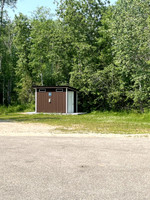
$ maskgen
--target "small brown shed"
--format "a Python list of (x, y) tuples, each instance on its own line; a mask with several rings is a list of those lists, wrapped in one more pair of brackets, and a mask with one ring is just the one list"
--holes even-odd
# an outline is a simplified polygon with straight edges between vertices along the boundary
[(33, 87), (35, 90), (35, 112), (52, 113), (74, 113), (78, 112), (78, 92), (75, 88), (67, 86), (33, 86)]

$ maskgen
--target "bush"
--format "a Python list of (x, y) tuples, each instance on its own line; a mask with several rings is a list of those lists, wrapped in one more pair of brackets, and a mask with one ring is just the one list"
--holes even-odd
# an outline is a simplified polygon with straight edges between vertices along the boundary
[(27, 112), (34, 111), (34, 105), (32, 104), (26, 104), (22, 105), (11, 105), (7, 107), (5, 106), (0, 106), (0, 114), (5, 114), (19, 112)]

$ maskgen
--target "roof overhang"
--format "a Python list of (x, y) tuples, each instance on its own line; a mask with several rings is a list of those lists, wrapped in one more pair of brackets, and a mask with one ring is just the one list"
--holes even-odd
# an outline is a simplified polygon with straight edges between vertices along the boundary
[(65, 89), (63, 88), (67, 89), (66, 88), (73, 91), (79, 91), (77, 89), (69, 86), (32, 86), (33, 89), (42, 89), (40, 88), (49, 89), (55, 89), (60, 88)]

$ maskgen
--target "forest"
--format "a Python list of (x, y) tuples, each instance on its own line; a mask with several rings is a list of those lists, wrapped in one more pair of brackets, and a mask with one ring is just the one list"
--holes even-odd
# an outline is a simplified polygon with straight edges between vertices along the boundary
[(21, 13), (12, 20), (9, 16), (7, 11), (7, 7), (15, 8), (17, 0), (0, 0), (0, 105), (7, 105), (34, 104), (34, 91), (32, 87), (34, 85), (56, 86), (67, 85), (77, 88), (79, 91), (79, 106), (81, 111), (112, 110), (120, 111), (134, 109), (143, 112), (150, 108), (150, 4), (149, 0), (118, 0), (115, 5), (110, 5), (108, 1), (96, 0), (66, 0), (54, 1), (57, 5), (57, 13), (54, 17), (49, 8), (40, 7), (32, 13), (32, 17), (27, 17)]

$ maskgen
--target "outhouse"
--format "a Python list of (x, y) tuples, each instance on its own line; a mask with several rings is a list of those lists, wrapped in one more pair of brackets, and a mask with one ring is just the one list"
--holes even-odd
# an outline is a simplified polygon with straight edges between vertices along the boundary
[(75, 88), (67, 86), (33, 86), (33, 87), (35, 90), (35, 112), (40, 113), (40, 112), (47, 113), (74, 113), (78, 112), (78, 92)]

